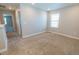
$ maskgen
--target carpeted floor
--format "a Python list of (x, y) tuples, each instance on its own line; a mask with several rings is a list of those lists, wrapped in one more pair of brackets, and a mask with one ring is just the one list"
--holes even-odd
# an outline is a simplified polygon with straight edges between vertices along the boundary
[(43, 33), (32, 37), (30, 37), (23, 39), (19, 37), (15, 37), (11, 38), (8, 39), (8, 51), (7, 51), (1, 54), (6, 55), (72, 55), (76, 54), (74, 55), (79, 54), (79, 40), (68, 38), (60, 35), (49, 33)]

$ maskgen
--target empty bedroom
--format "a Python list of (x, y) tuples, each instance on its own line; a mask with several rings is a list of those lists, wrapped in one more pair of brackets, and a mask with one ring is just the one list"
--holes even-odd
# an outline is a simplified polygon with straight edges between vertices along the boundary
[(0, 3), (0, 54), (3, 55), (79, 55), (79, 3)]

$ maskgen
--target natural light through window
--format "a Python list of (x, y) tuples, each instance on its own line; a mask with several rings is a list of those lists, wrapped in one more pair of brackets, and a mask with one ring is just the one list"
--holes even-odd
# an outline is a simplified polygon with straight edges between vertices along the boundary
[(58, 28), (59, 24), (59, 13), (55, 13), (57, 14), (51, 14), (51, 22), (50, 26), (53, 27)]
[(5, 16), (4, 19), (4, 23), (7, 24), (7, 21)]

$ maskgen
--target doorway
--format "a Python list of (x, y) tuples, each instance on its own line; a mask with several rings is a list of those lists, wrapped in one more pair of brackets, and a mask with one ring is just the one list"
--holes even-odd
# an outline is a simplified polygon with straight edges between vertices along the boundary
[(3, 14), (3, 19), (5, 26), (6, 33), (8, 38), (11, 37), (13, 37), (17, 35), (16, 31), (15, 30), (15, 25), (17, 24), (14, 23), (14, 19), (12, 14)]
[(5, 25), (6, 33), (10, 32), (14, 32), (12, 20), (12, 16), (10, 15), (4, 15), (3, 17)]

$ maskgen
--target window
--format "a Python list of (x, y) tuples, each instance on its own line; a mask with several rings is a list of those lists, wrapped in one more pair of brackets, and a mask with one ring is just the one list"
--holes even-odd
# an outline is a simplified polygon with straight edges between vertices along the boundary
[(52, 14), (51, 17), (51, 22), (50, 26), (53, 27), (58, 28), (59, 24), (59, 13), (55, 14)]
[(4, 23), (7, 24), (7, 21), (5, 16), (4, 19)]

